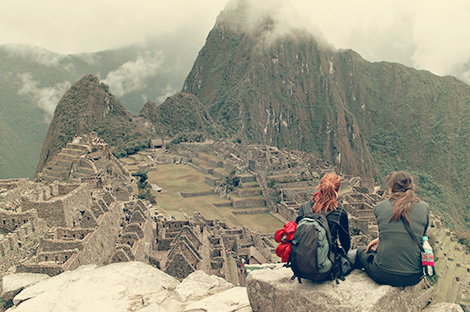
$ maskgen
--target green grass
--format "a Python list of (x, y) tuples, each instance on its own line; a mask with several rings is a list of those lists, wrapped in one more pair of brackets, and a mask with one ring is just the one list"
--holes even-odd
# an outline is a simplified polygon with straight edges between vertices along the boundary
[[(179, 165), (166, 164), (158, 166), (156, 171), (152, 171), (148, 172), (148, 183), (160, 185), (164, 191), (160, 193), (151, 190), (151, 195), (156, 195), (157, 207), (178, 220), (185, 220), (184, 213), (191, 218), (197, 210), (207, 218), (212, 219), (218, 219), (226, 223), (231, 227), (241, 227), (245, 226), (262, 233), (269, 234), (273, 233), (284, 225), (268, 213), (247, 215), (234, 215), (231, 211), (239, 211), (242, 209), (234, 209), (231, 207), (215, 207), (213, 203), (229, 203), (230, 201), (219, 198), (219, 194), (184, 198), (178, 194), (181, 192), (189, 193), (202, 192), (214, 190), (214, 187), (204, 181), (205, 174), (189, 166)], [(262, 195), (244, 198), (231, 194), (233, 200), (241, 200), (253, 198), (263, 198)], [(254, 208), (245, 208), (244, 211), (257, 210), (261, 208), (267, 209), (267, 206)], [(134, 192), (137, 192), (137, 187), (134, 183)], [(138, 166), (129, 166), (128, 169), (131, 168)]]

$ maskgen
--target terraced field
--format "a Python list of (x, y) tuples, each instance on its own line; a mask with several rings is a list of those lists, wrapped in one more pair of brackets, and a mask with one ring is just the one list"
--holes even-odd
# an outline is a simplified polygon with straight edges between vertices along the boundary
[(436, 270), (438, 277), (435, 286), (435, 294), (434, 298), (435, 302), (446, 302), (462, 304), (464, 306), (470, 306), (470, 298), (468, 294), (468, 270), (470, 262), (470, 255), (466, 253), (466, 246), (459, 244), (449, 229), (430, 228), (427, 235), (434, 236), (436, 242), (434, 245), (434, 251), (436, 260)]
[[(206, 174), (196, 169), (186, 165), (181, 164), (177, 165), (171, 164), (158, 164), (156, 170), (148, 172), (148, 183), (158, 185), (162, 188), (162, 192), (151, 191), (152, 195), (156, 195), (157, 208), (178, 220), (184, 220), (189, 217), (193, 216), (195, 211), (201, 212), (206, 218), (213, 219), (218, 219), (227, 223), (228, 226), (235, 227), (241, 227), (245, 226), (251, 229), (259, 231), (264, 234), (274, 234), (274, 232), (283, 226), (283, 223), (268, 213), (268, 206), (245, 208), (232, 208), (230, 200), (219, 198), (218, 194), (190, 197), (182, 197), (179, 192), (190, 193), (213, 191), (215, 187), (205, 182), (204, 178)], [(149, 160), (142, 151), (137, 154), (124, 158), (122, 162), (126, 165), (130, 172), (134, 172), (138, 170), (138, 165)], [(237, 201), (245, 199), (263, 199), (262, 195), (242, 198), (235, 194), (231, 195), (233, 201)], [(222, 168), (211, 167), (207, 162), (203, 162), (204, 169), (213, 169), (219, 172), (226, 173), (226, 170)], [(266, 209), (266, 213), (248, 214), (234, 214), (231, 212), (243, 212), (258, 211)], [(256, 188), (257, 182), (247, 182), (246, 184), (251, 188)], [(137, 194), (137, 186), (134, 184), (134, 190)], [(217, 161), (221, 161), (212, 156), (212, 160)]]

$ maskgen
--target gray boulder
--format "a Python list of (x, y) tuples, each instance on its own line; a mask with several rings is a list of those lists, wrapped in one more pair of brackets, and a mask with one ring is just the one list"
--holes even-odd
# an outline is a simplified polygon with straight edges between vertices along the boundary
[(307, 280), (302, 280), (302, 285), (296, 280), (291, 280), (292, 274), (291, 269), (278, 266), (273, 269), (267, 269), (252, 271), (246, 279), (247, 291), (252, 309), (257, 312), (312, 311), (342, 311), (420, 311), (426, 307), (432, 294), (432, 288), (426, 289), (421, 283), (415, 286), (403, 288), (379, 285), (373, 281), (362, 270), (355, 270), (337, 285), (334, 281), (327, 281), (320, 283), (313, 283)]

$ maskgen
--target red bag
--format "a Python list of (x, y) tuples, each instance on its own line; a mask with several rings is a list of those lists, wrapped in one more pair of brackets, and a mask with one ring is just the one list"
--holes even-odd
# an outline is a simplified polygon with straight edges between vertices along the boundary
[(288, 262), (292, 250), (292, 246), (291, 242), (285, 241), (281, 243), (280, 243), (276, 249), (275, 251), (276, 255), (280, 257), (281, 258), (281, 262)]
[[(280, 257), (282, 262), (288, 262), (291, 253), (292, 247), (291, 243), (295, 235), (297, 225), (294, 221), (290, 221), (284, 224), (284, 228), (278, 230), (275, 234), (275, 241), (280, 243), (275, 251), (276, 255)], [(284, 236), (286, 238), (283, 240)]]

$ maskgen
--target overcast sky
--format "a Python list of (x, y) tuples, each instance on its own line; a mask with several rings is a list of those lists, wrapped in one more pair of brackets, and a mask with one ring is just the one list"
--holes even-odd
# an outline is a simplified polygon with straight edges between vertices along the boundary
[[(420, 69), (425, 69), (439, 75), (451, 74), (459, 70), (463, 72), (464, 65), (470, 61), (470, 1), (464, 0), (382, 0), (378, 1), (366, 0), (290, 0), (291, 4), (301, 17), (319, 28), (327, 40), (337, 48), (350, 48), (356, 51), (369, 61), (390, 61), (397, 62)], [(201, 48), (221, 9), (222, 11), (228, 0), (125, 0), (82, 0), (73, 2), (60, 0), (26, 0), (14, 1), (0, 0), (0, 44), (28, 44), (42, 47), (57, 53), (64, 54), (99, 51), (143, 42), (154, 37), (185, 33)], [(279, 5), (279, 0), (253, 0), (265, 3), (272, 1), (275, 7)], [(182, 36), (175, 36), (175, 40), (181, 40)], [(285, 0), (281, 3), (290, 3)]]

